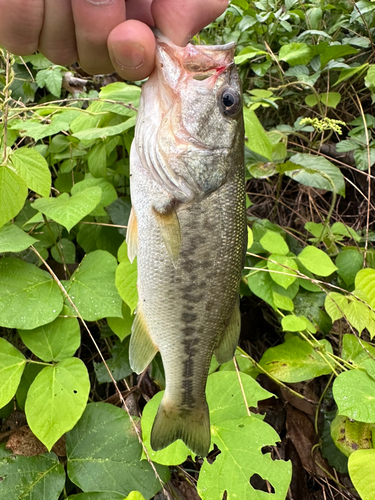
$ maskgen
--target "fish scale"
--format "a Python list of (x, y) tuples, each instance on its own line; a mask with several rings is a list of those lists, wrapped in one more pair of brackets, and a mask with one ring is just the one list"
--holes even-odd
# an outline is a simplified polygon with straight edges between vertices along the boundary
[[(193, 46), (177, 47), (161, 35), (157, 35), (156, 69), (143, 88), (135, 136), (130, 157), (132, 210), (127, 235), (129, 256), (132, 260), (137, 253), (139, 299), (130, 344), (130, 364), (138, 374), (145, 369), (156, 353), (160, 351), (165, 371), (166, 387), (151, 433), (151, 446), (156, 450), (163, 448), (177, 439), (182, 439), (197, 455), (206, 456), (210, 447), (209, 413), (205, 395), (206, 382), (211, 359), (214, 351), (219, 364), (232, 358), (238, 340), (240, 324), (238, 302), (238, 287), (246, 245), (242, 102), (238, 75), (233, 62), (234, 44), (217, 47)], [(233, 101), (237, 108), (224, 107), (223, 103)], [(195, 108), (195, 122), (191, 123), (191, 108)], [(208, 117), (209, 127), (205, 127), (203, 117)]]

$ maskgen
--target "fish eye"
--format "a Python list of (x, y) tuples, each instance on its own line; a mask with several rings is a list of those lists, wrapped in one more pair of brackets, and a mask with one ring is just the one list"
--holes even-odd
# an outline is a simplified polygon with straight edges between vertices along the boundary
[(221, 112), (224, 116), (233, 117), (238, 113), (241, 107), (241, 97), (240, 93), (236, 90), (230, 87), (225, 87), (219, 94), (218, 98), (219, 108)]

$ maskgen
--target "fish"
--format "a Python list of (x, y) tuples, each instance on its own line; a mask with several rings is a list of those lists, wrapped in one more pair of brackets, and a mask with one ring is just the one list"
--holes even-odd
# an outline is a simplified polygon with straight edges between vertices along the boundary
[(209, 411), (205, 391), (210, 364), (214, 352), (219, 364), (232, 360), (238, 341), (240, 330), (239, 284), (246, 251), (244, 144), (241, 83), (234, 61), (235, 43), (211, 46), (189, 44), (184, 47), (175, 46), (168, 38), (156, 32), (156, 68), (143, 86), (130, 156), (130, 186), (132, 205), (127, 232), (128, 255), (132, 262), (137, 255), (138, 282), (138, 300), (129, 349), (130, 365), (135, 373), (143, 373), (159, 350), (164, 364), (166, 387), (151, 430), (151, 448), (157, 452), (180, 438), (197, 456), (207, 456), (211, 444)]

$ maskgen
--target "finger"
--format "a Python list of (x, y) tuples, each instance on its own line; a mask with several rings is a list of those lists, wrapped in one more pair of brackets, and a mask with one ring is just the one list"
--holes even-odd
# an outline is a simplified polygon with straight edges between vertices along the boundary
[(117, 25), (125, 20), (125, 4), (124, 0), (72, 0), (72, 7), (75, 26), (78, 56), (81, 67), (87, 72), (91, 74), (100, 74), (113, 72), (113, 67), (109, 55), (107, 45), (107, 39), (110, 33)]
[(154, 26), (154, 21), (152, 17), (151, 8), (152, 0), (126, 0), (126, 19), (136, 19), (150, 26)]
[(66, 66), (72, 64), (78, 60), (74, 24), (71, 4), (71, 0), (45, 0), (45, 7), (44, 22), (39, 40), (39, 50), (51, 61), (57, 64)]
[(23, 55), (31, 54), (37, 50), (39, 37), (43, 22), (44, 10), (44, 0), (12, 0), (12, 3), (7, 0), (0, 0), (0, 44), (12, 53)]
[(222, 14), (228, 5), (228, 0), (206, 0), (203, 2), (200, 0), (192, 0), (186, 2), (175, 0), (155, 0), (152, 4), (152, 14), (155, 21), (155, 25), (160, 29), (162, 33), (171, 39), (175, 44), (183, 46), (189, 41), (191, 37)]
[(116, 70), (124, 79), (134, 81), (143, 79), (149, 76), (154, 67), (155, 51), (155, 38), (150, 28), (145, 24), (136, 20), (128, 20), (116, 27), (109, 36), (108, 41), (108, 47), (112, 63)]

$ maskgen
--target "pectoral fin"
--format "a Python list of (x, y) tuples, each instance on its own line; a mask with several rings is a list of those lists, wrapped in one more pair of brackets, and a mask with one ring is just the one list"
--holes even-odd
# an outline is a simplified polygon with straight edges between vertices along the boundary
[(176, 267), (181, 247), (181, 235), (180, 226), (177, 214), (174, 209), (165, 214), (160, 213), (154, 209), (153, 211), (162, 235), (165, 246), (174, 266)]
[(129, 359), (132, 370), (138, 374), (143, 372), (151, 362), (158, 351), (158, 349), (151, 338), (142, 311), (138, 309), (133, 323), (129, 349)]
[(239, 301), (237, 301), (232, 313), (228, 326), (224, 333), (223, 337), (217, 347), (215, 351), (215, 356), (218, 363), (222, 364), (232, 359), (233, 356), (238, 343), (240, 333), (241, 323), (239, 304)]
[(138, 225), (136, 216), (133, 208), (132, 207), (129, 218), (126, 236), (126, 241), (128, 249), (128, 256), (131, 263), (136, 256), (138, 251)]

